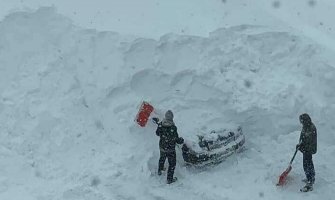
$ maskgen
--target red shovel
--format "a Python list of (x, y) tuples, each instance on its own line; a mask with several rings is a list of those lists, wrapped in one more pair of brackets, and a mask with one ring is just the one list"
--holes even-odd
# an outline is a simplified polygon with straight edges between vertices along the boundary
[(143, 101), (137, 114), (136, 119), (137, 122), (141, 127), (145, 127), (149, 118), (150, 114), (153, 112), (154, 108), (154, 107), (147, 102)]
[(291, 166), (294, 159), (297, 153), (298, 149), (299, 148), (297, 148), (289, 164), (289, 165), (285, 171), (280, 175), (279, 180), (277, 184), (277, 186), (283, 186), (285, 183), (287, 177), (292, 168), (292, 166)]

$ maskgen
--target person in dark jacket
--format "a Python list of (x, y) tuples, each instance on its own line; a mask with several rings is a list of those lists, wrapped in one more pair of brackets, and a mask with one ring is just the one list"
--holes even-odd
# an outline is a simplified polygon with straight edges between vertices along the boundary
[(316, 154), (317, 150), (317, 130), (310, 117), (308, 114), (305, 113), (301, 115), (300, 114), (299, 119), (302, 125), (303, 125), (299, 140), (299, 144), (297, 145), (297, 149), (303, 153), (303, 167), (306, 177), (306, 186), (301, 190), (304, 191), (309, 191), (313, 189), (313, 185), (315, 181), (315, 172), (312, 157), (313, 154)]
[(169, 184), (177, 180), (173, 177), (176, 164), (176, 153), (175, 148), (176, 144), (183, 144), (184, 140), (183, 138), (178, 136), (177, 128), (174, 123), (173, 118), (173, 114), (171, 110), (169, 110), (165, 113), (165, 117), (159, 124), (158, 122), (158, 127), (156, 131), (156, 135), (160, 137), (159, 145), (160, 149), (160, 155), (158, 169), (158, 175), (161, 175), (164, 167), (165, 160), (168, 159), (169, 167), (168, 166), (167, 179), (167, 183)]

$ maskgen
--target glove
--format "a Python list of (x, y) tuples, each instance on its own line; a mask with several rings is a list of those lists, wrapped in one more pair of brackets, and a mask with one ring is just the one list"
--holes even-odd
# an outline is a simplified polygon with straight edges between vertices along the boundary
[(177, 143), (179, 144), (183, 144), (184, 143), (184, 139), (181, 137), (179, 137)]
[(297, 144), (296, 147), (297, 150), (301, 149), (300, 148), (300, 144)]
[(153, 117), (152, 120), (154, 123), (158, 124), (159, 120), (159, 118), (155, 117)]

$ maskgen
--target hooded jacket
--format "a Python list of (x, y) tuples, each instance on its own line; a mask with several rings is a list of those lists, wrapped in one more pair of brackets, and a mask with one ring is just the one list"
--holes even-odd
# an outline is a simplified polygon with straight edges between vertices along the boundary
[(310, 118), (307, 114), (304, 114), (300, 116), (300, 120), (303, 125), (303, 127), (300, 135), (299, 144), (300, 142), (299, 150), (303, 153), (315, 154), (317, 151), (317, 130), (315, 126), (312, 122)]
[(173, 120), (173, 115), (171, 111), (168, 111), (165, 116), (165, 119), (161, 122), (158, 125), (158, 127), (156, 131), (156, 135), (160, 137), (159, 146), (161, 151), (166, 152), (174, 152), (176, 144), (181, 144), (184, 142), (183, 138), (182, 138), (178, 136), (177, 128), (174, 123)]

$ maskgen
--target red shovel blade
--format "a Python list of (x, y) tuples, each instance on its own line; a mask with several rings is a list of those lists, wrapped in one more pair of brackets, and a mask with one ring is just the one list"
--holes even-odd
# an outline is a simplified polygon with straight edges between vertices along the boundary
[(287, 169), (280, 175), (279, 180), (277, 184), (277, 186), (283, 186), (285, 183), (287, 177), (292, 168), (290, 164)]
[(137, 114), (136, 119), (137, 123), (142, 127), (145, 127), (146, 126), (147, 122), (149, 119), (150, 114), (153, 112), (154, 108), (154, 107), (147, 102), (143, 101), (139, 110)]

